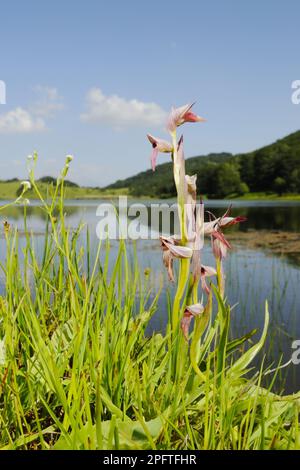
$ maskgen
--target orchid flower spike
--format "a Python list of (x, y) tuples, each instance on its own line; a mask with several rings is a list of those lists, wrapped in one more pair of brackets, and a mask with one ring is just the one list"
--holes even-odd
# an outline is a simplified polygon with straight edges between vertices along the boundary
[(188, 338), (189, 328), (192, 318), (200, 315), (203, 313), (204, 309), (203, 305), (199, 303), (196, 304), (188, 306), (187, 307), (186, 305), (183, 317), (181, 321), (181, 327), (184, 337), (188, 342)]
[(194, 239), (196, 230), (195, 210), (196, 206), (196, 185), (197, 175), (185, 175), (185, 182), (187, 190), (186, 199), (186, 215), (187, 233), (189, 241)]
[(171, 153), (173, 152), (173, 148), (172, 144), (165, 140), (157, 138), (149, 134), (147, 134), (148, 139), (152, 145), (153, 149), (153, 151), (151, 155), (151, 158), (152, 170), (155, 171), (157, 157), (159, 152), (164, 153)]
[(191, 248), (178, 245), (179, 241), (173, 237), (165, 238), (167, 237), (160, 237), (163, 254), (163, 262), (168, 271), (169, 280), (174, 282), (173, 265), (173, 259), (176, 258), (184, 259), (192, 257), (193, 251)]
[(203, 122), (206, 120), (205, 119), (195, 114), (191, 111), (191, 109), (194, 104), (193, 102), (192, 104), (188, 104), (180, 107), (178, 108), (172, 108), (172, 109), (168, 118), (167, 123), (167, 128), (170, 133), (173, 133), (176, 129), (179, 126), (185, 123), (186, 122)]

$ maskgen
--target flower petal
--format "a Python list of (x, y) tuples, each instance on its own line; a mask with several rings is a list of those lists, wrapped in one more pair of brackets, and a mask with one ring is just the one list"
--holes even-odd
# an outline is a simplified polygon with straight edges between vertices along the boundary
[(174, 245), (176, 242), (176, 241), (175, 237), (171, 236), (173, 237), (167, 237), (161, 236), (160, 239), (162, 245), (165, 246), (170, 243), (170, 244)]
[(234, 225), (247, 220), (247, 218), (242, 216), (239, 216), (235, 217), (222, 217), (219, 224), (221, 228), (226, 228), (230, 226)]
[(201, 275), (205, 277), (210, 277), (218, 274), (215, 268), (208, 266), (202, 265), (201, 268)]
[(157, 158), (158, 154), (159, 151), (157, 147), (153, 148), (153, 150), (150, 159), (151, 157), (151, 162), (152, 170), (155, 171)]
[(180, 324), (182, 332), (183, 332), (184, 338), (185, 338), (187, 342), (188, 340), (189, 327), (192, 319), (192, 315), (188, 314), (190, 315), (184, 315), (182, 319)]
[(217, 239), (224, 245), (228, 248), (229, 248), (230, 250), (231, 246), (227, 240), (225, 238), (222, 232), (218, 231), (219, 230), (214, 230), (211, 235), (215, 239)]
[(204, 309), (203, 305), (200, 303), (196, 303), (198, 304), (195, 304), (188, 306), (185, 307), (185, 311), (189, 313), (193, 316), (197, 316), (203, 313)]
[(197, 174), (193, 174), (195, 175), (185, 175), (185, 179), (188, 187), (189, 192), (194, 193), (196, 190), (196, 188)]
[(206, 120), (206, 119), (199, 116), (191, 112), (187, 112), (184, 116), (184, 122), (205, 122)]
[(149, 134), (147, 134), (147, 137), (150, 142), (153, 146), (157, 146), (157, 143), (158, 139), (153, 136)]
[(213, 231), (215, 231), (218, 225), (220, 218), (207, 222), (204, 223), (204, 233), (207, 235), (211, 235)]
[(199, 303), (196, 304), (188, 306), (187, 307), (186, 305), (183, 317), (181, 321), (181, 327), (184, 337), (188, 342), (188, 338), (189, 328), (192, 318), (198, 316), (202, 313), (203, 313), (204, 309), (203, 305)]
[(169, 248), (169, 249), (173, 256), (177, 258), (183, 258), (183, 259), (187, 258), (191, 258), (193, 251), (192, 249), (188, 247), (172, 245), (170, 243)]
[(226, 245), (220, 241), (220, 239), (212, 237), (212, 249), (215, 257), (221, 259), (221, 260), (226, 257), (227, 253), (227, 245)]
[(167, 268), (169, 280), (172, 282), (174, 282), (173, 265), (173, 258), (169, 250), (167, 250), (163, 252), (163, 262), (166, 268)]
[(201, 283), (202, 289), (207, 293), (205, 294), (209, 294), (210, 293), (210, 289), (207, 284), (206, 281), (206, 276), (201, 276)]

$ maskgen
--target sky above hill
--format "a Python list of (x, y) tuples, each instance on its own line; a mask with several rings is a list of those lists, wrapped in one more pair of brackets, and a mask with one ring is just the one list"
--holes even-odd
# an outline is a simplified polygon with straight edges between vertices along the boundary
[[(214, 152), (246, 152), (272, 142), (300, 128), (300, 106), (292, 103), (292, 82), (300, 79), (299, 47), (300, 41), (300, 0), (227, 0), (147, 1), (135, 0), (78, 0), (24, 1), (11, 0), (0, 4), (0, 80), (6, 84), (6, 104), (0, 104), (0, 179), (26, 176), (26, 156), (36, 149), (39, 153), (37, 175), (56, 175), (63, 164), (65, 154), (74, 154), (74, 159), (69, 177), (79, 183), (101, 186), (149, 168), (150, 145), (146, 138), (148, 132), (166, 139), (165, 118), (171, 106), (196, 101), (195, 111), (207, 119), (206, 123), (187, 125), (181, 128), (185, 136), (186, 157)], [(160, 155), (158, 163), (165, 162), (169, 155)]]

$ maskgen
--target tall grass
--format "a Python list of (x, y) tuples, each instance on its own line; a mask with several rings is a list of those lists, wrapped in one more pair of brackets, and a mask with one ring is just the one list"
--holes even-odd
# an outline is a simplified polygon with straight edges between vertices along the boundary
[(189, 354), (184, 354), (175, 364), (181, 371), (174, 374), (174, 354), (178, 355), (178, 338), (171, 334), (171, 311), (166, 333), (146, 337), (145, 330), (156, 310), (159, 293), (153, 296), (147, 275), (140, 272), (137, 262), (128, 262), (125, 241), (120, 241), (116, 259), (111, 259), (109, 242), (100, 242), (95, 256), (91, 256), (89, 234), (82, 225), (75, 230), (68, 229), (64, 215), (64, 171), (52, 193), (44, 200), (31, 172), (31, 183), (47, 218), (43, 255), (37, 256), (34, 237), (26, 225), (26, 205), (24, 209), (26, 244), (20, 253), (18, 232), (5, 224), (6, 258), (1, 267), (5, 280), (5, 292), (0, 301), (0, 449), (300, 449), (299, 418), (300, 394), (281, 397), (260, 386), (264, 370), (252, 370), (252, 378), (244, 378), (251, 367), (251, 362), (262, 347), (266, 337), (269, 317), (267, 304), (265, 310), (265, 326), (258, 343), (250, 345), (242, 355), (239, 351), (242, 343), (249, 343), (250, 335), (229, 341), (230, 309), (215, 287), (212, 292), (217, 302), (217, 312), (209, 320), (195, 327), (190, 348), (197, 347), (190, 355), (197, 364), (191, 364)]

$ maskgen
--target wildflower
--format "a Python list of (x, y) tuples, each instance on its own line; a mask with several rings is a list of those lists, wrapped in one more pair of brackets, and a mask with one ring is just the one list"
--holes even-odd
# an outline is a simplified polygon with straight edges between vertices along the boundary
[(215, 257), (221, 260), (226, 257), (227, 253), (227, 249), (230, 249), (231, 247), (229, 243), (226, 239), (221, 229), (225, 229), (229, 227), (238, 223), (243, 222), (247, 220), (246, 218), (241, 216), (233, 217), (229, 217), (228, 215), (232, 207), (229, 207), (223, 216), (210, 221), (204, 224), (204, 233), (207, 235), (211, 235), (212, 246), (213, 252)]
[(168, 274), (170, 281), (174, 282), (173, 265), (173, 259), (178, 258), (182, 259), (191, 258), (193, 251), (190, 247), (187, 247), (178, 245), (179, 240), (174, 237), (170, 237), (168, 238), (164, 237), (160, 237), (163, 254), (163, 262), (166, 267), (168, 271)]
[(187, 341), (188, 341), (188, 336), (189, 328), (192, 318), (198, 316), (202, 313), (203, 313), (204, 309), (203, 305), (201, 303), (197, 303), (197, 304), (186, 306), (185, 309), (183, 317), (181, 321), (181, 328), (184, 336)]
[(227, 253), (227, 249), (231, 249), (231, 245), (229, 243), (225, 238), (222, 232), (216, 230), (212, 232), (211, 237), (212, 247), (213, 253), (215, 257), (221, 260), (226, 257)]
[(28, 155), (27, 157), (27, 161), (28, 159), (29, 161), (33, 159), (33, 156), (32, 155)]
[(207, 284), (206, 282), (206, 278), (209, 277), (211, 277), (217, 275), (217, 272), (215, 268), (207, 266), (202, 265), (201, 268), (201, 281), (202, 289), (208, 294), (210, 293), (210, 289)]
[(23, 186), (23, 190), (24, 192), (31, 189), (31, 185), (29, 181), (21, 181), (20, 185)]
[(185, 123), (186, 122), (201, 122), (205, 121), (205, 119), (191, 112), (191, 109), (194, 104), (193, 102), (192, 104), (188, 104), (180, 107), (178, 108), (172, 108), (172, 109), (167, 121), (167, 128), (171, 134), (172, 133), (175, 132), (176, 128)]
[(233, 217), (225, 217), (223, 216), (209, 222), (205, 222), (204, 227), (205, 234), (210, 235), (213, 231), (218, 229), (219, 228), (227, 228), (231, 226), (235, 225), (241, 222), (243, 222), (247, 220), (247, 218), (241, 216)]
[(67, 155), (66, 158), (66, 162), (67, 164), (71, 162), (74, 158), (72, 155)]
[(147, 134), (148, 139), (152, 145), (153, 149), (153, 151), (151, 155), (151, 158), (152, 170), (155, 171), (157, 157), (159, 152), (164, 153), (171, 153), (173, 152), (173, 148), (172, 144), (165, 140), (157, 138), (149, 134)]

